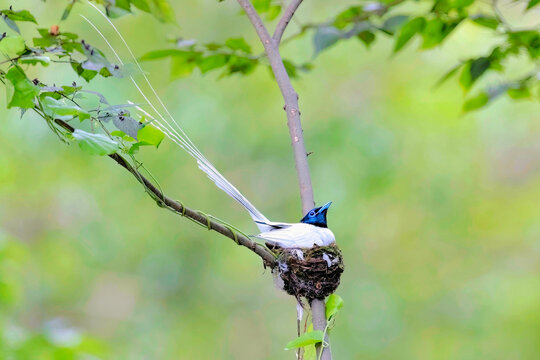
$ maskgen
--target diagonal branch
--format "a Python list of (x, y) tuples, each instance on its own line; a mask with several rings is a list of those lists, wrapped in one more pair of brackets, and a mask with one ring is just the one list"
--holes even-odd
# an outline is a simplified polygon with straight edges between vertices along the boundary
[[(179, 215), (186, 217), (207, 228), (217, 232), (233, 240), (238, 244), (247, 248), (262, 258), (264, 265), (272, 268), (276, 265), (275, 256), (266, 248), (228, 226), (216, 221), (207, 215), (199, 211), (188, 208), (178, 201), (174, 200), (167, 196), (150, 181), (131, 165), (128, 161), (118, 154), (115, 153), (108, 156), (128, 171), (144, 186), (151, 196), (155, 199), (159, 206), (164, 207)], [(71, 133), (75, 130), (72, 126), (59, 119), (54, 119), (55, 123)]]
[(256, 31), (264, 47), (266, 54), (285, 103), (284, 108), (286, 112), (288, 126), (294, 154), (295, 165), (296, 167), (302, 202), (302, 209), (304, 214), (314, 207), (314, 200), (306, 149), (304, 141), (300, 118), (300, 113), (298, 103), (298, 96), (292, 85), (282, 60), (277, 43), (272, 38), (257, 12), (249, 0), (237, 0), (241, 7), (243, 8)]
[(295, 13), (298, 7), (299, 7), (303, 0), (292, 0), (288, 7), (287, 7), (277, 25), (272, 37), (278, 46), (281, 41), (283, 35), (288, 25)]

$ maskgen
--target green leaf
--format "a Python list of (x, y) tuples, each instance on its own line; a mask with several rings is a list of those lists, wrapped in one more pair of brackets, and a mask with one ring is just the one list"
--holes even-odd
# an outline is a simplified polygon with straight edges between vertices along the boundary
[(18, 66), (14, 66), (7, 72), (6, 77), (12, 84), (14, 89), (12, 97), (7, 106), (9, 108), (15, 107), (26, 108), (33, 108), (34, 104), (33, 100), (39, 93), (39, 88), (30, 81), (26, 76), (23, 70)]
[(249, 54), (251, 53), (251, 48), (249, 44), (242, 38), (231, 38), (226, 40), (225, 44), (229, 49), (234, 50), (238, 50), (246, 53)]
[(368, 30), (364, 31), (363, 31), (357, 34), (357, 38), (364, 43), (367, 48), (375, 41), (375, 34), (372, 32)]
[(343, 306), (344, 301), (343, 300), (339, 295), (335, 294), (331, 294), (328, 298), (326, 302), (326, 316), (327, 320), (328, 320), (338, 312)]
[(540, 0), (529, 0), (528, 4), (526, 9), (528, 10), (534, 7), (540, 3)]
[(2, 17), (4, 20), (7, 26), (16, 32), (20, 34), (20, 30), (17, 24), (12, 20), (7, 17)]
[(44, 110), (49, 116), (58, 118), (62, 120), (66, 120), (70, 119), (74, 117), (79, 117), (80, 121), (82, 121), (90, 118), (89, 113), (82, 109), (78, 106), (74, 104), (67, 104), (50, 96), (45, 96), (41, 101)]
[(72, 61), (71, 65), (74, 70), (77, 74), (88, 82), (94, 78), (98, 73), (97, 71), (89, 70), (83, 68), (81, 63), (73, 62)]
[(23, 57), (19, 58), (18, 62), (22, 64), (28, 64), (35, 65), (40, 64), (44, 66), (48, 66), (50, 63), (50, 58), (47, 56), (21, 56)]
[(286, 346), (285, 349), (288, 350), (294, 349), (310, 345), (319, 343), (323, 341), (324, 334), (323, 331), (318, 330), (310, 332), (307, 332), (302, 335), (294, 340), (290, 341)]
[(135, 6), (137, 8), (145, 12), (151, 12), (151, 9), (147, 1), (145, 0), (131, 0), (131, 4)]
[(227, 75), (238, 73), (246, 75), (254, 71), (258, 64), (258, 61), (256, 60), (241, 56), (231, 55), (229, 59), (227, 70)]
[(152, 14), (159, 20), (166, 23), (176, 24), (176, 20), (173, 8), (171, 6), (167, 0), (149, 0), (149, 3)]
[(477, 80), (489, 69), (491, 62), (489, 59), (490, 58), (482, 57), (467, 62), (463, 68), (460, 78), (460, 83), (465, 91), (468, 91)]
[(185, 52), (182, 54), (178, 54), (172, 58), (171, 71), (171, 80), (181, 78), (190, 75), (193, 71), (197, 65), (200, 58), (200, 53), (196, 52)]
[(73, 1), (69, 3), (64, 10), (64, 11), (62, 15), (61, 20), (66, 20), (69, 16), (75, 3), (75, 1)]
[(422, 17), (418, 17), (412, 19), (403, 25), (400, 30), (396, 40), (394, 48), (394, 52), (399, 52), (413, 37), (415, 35), (422, 32), (426, 24), (426, 20)]
[(97, 134), (89, 133), (79, 129), (76, 129), (72, 134), (74, 138), (78, 140), (79, 146), (82, 150), (92, 155), (100, 155), (100, 156), (112, 154), (119, 150), (119, 145), (117, 142), (102, 134)]
[(157, 149), (165, 137), (164, 133), (159, 130), (153, 126), (146, 125), (137, 132), (138, 143), (141, 145), (155, 146)]
[(34, 17), (29, 11), (25, 10), (18, 11), (8, 10), (0, 10), (1, 14), (14, 21), (27, 22), (32, 22), (36, 24), (38, 24), (37, 23)]
[(340, 30), (335, 27), (331, 26), (322, 26), (317, 28), (313, 40), (314, 48), (314, 52), (313, 57), (317, 56), (320, 52), (330, 47), (343, 38), (343, 34)]
[(511, 98), (516, 100), (523, 99), (527, 99), (531, 98), (531, 94), (530, 90), (526, 85), (522, 84), (516, 87), (511, 87), (507, 89), (507, 93)]
[(22, 53), (26, 50), (25, 42), (23, 38), (19, 36), (9, 36), (11, 37), (6, 37), (0, 40), (0, 56), (6, 56), (9, 58), (13, 58)]
[(427, 21), (425, 26), (422, 32), (423, 40), (422, 48), (427, 49), (432, 48), (438, 45), (454, 30), (461, 20), (445, 21), (435, 18)]
[(396, 15), (386, 19), (382, 26), (378, 29), (390, 35), (394, 35), (405, 22), (409, 19), (409, 15)]
[(226, 65), (228, 61), (228, 55), (222, 54), (215, 54), (217, 55), (212, 55), (205, 57), (200, 60), (199, 61), (197, 65), (203, 74), (215, 69), (222, 67)]
[(356, 23), (361, 18), (365, 19), (366, 17), (363, 6), (352, 6), (338, 14), (335, 19), (333, 23), (334, 26), (339, 29), (343, 29), (352, 23)]
[(489, 28), (494, 30), (497, 29), (497, 28), (499, 24), (499, 20), (496, 18), (491, 16), (481, 15), (477, 15), (475, 16), (471, 16), (471, 20), (475, 23), (481, 26)]
[(479, 109), (486, 105), (489, 102), (490, 98), (488, 94), (484, 92), (482, 92), (466, 100), (463, 106), (463, 110), (464, 112), (468, 112)]

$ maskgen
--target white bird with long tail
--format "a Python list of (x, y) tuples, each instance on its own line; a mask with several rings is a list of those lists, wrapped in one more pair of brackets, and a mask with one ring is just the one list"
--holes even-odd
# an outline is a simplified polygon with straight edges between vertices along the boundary
[[(269, 244), (285, 248), (311, 248), (316, 245), (321, 246), (327, 246), (335, 243), (335, 237), (333, 233), (327, 226), (327, 212), (331, 202), (311, 210), (297, 223), (283, 223), (271, 222), (244, 197), (237, 188), (230, 183), (203, 155), (185, 133), (172, 116), (150, 83), (144, 72), (127, 43), (119, 31), (106, 15), (93, 4), (88, 3), (102, 15), (115, 31), (127, 49), (158, 102), (169, 118), (170, 122), (156, 108), (140, 88), (133, 76), (129, 76), (134, 85), (156, 115), (152, 115), (138, 107), (144, 114), (152, 120), (151, 125), (159, 129), (170, 139), (190, 155), (196, 159), (199, 168), (223, 191), (238, 202), (246, 209), (261, 232), (254, 237), (260, 239)], [(114, 54), (121, 65), (124, 65), (120, 57), (108, 40), (96, 26), (87, 18), (81, 15), (98, 33), (103, 39)]]

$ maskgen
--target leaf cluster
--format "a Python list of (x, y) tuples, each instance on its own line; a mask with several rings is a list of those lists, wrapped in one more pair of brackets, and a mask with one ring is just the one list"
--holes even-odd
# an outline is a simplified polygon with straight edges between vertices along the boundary
[[(390, 37), (394, 40), (393, 52), (397, 53), (401, 51), (416, 38), (420, 39), (419, 50), (425, 51), (441, 45), (462, 23), (469, 22), (492, 32), (493, 37), (502, 39), (501, 44), (494, 47), (485, 55), (464, 60), (448, 71), (439, 81), (439, 85), (456, 74), (466, 97), (463, 107), (465, 112), (479, 109), (505, 93), (512, 99), (540, 99), (540, 69), (538, 68), (540, 52), (540, 32), (536, 29), (523, 29), (517, 30), (508, 24), (494, 2), (491, 7), (487, 7), (482, 2), (473, 0), (437, 0), (426, 10), (419, 4), (402, 0), (396, 0), (389, 3), (368, 3), (363, 5), (349, 7), (324, 24), (312, 24), (302, 28), (301, 34), (313, 29), (314, 57), (343, 40), (356, 38), (368, 47), (380, 36)], [(527, 58), (530, 71), (518, 78), (506, 78), (507, 63), (524, 56)], [(470, 95), (470, 91), (476, 86), (484, 76), (491, 72), (500, 74), (501, 80)], [(538, 5), (538, 1), (529, 0), (525, 12)]]

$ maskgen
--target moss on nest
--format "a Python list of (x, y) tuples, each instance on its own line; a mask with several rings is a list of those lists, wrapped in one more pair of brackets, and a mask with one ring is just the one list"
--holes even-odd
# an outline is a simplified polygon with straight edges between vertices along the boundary
[(343, 258), (340, 249), (335, 245), (324, 247), (317, 246), (307, 249), (291, 249), (279, 248), (273, 250), (278, 254), (277, 265), (274, 271), (284, 283), (278, 285), (289, 294), (294, 296), (298, 299), (303, 296), (309, 300), (316, 299), (323, 299), (334, 292), (339, 285), (341, 274), (344, 270)]

